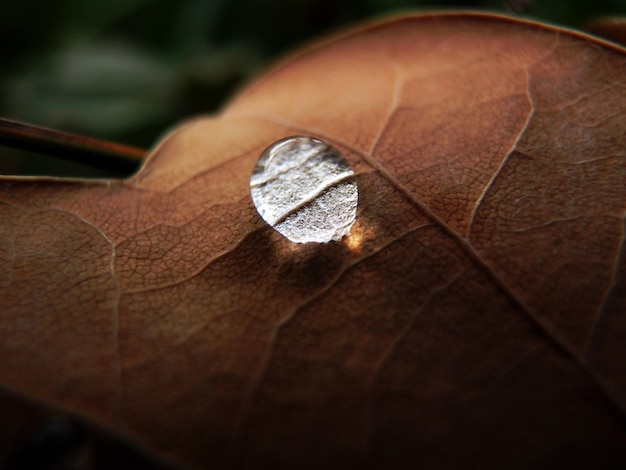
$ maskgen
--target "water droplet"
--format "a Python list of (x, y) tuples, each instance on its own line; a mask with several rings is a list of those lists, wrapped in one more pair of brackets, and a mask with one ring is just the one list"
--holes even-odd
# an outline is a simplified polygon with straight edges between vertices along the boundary
[(353, 171), (339, 151), (323, 141), (310, 137), (298, 136), (279, 140), (262, 153), (253, 171), (250, 182), (252, 199), (258, 212), (266, 222), (291, 241), (297, 243), (315, 242), (326, 243), (332, 240), (340, 240), (343, 236), (348, 234), (355, 221), (358, 196), (358, 191)]

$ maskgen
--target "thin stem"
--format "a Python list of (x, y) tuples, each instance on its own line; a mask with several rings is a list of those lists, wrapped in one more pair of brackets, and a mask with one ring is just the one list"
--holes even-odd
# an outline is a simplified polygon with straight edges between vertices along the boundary
[(137, 169), (147, 151), (138, 148), (46, 128), (20, 122), (0, 118), (0, 145), (36, 152), (65, 159), (98, 168), (126, 173), (130, 173)]

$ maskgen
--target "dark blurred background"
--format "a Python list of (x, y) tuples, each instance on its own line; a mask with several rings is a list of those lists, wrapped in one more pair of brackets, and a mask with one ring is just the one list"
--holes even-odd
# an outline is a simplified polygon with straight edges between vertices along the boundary
[[(58, 129), (149, 148), (164, 131), (187, 117), (215, 112), (244, 83), (290, 49), (343, 26), (403, 11), (468, 9), (510, 13), (577, 29), (598, 16), (626, 14), (626, 0), (470, 0), (453, 2), (442, 0), (55, 0), (24, 0), (4, 3), (0, 20), (0, 39), (2, 46), (2, 66), (0, 70), (0, 116)], [(0, 174), (83, 176), (114, 176), (114, 173), (36, 154), (0, 147)]]

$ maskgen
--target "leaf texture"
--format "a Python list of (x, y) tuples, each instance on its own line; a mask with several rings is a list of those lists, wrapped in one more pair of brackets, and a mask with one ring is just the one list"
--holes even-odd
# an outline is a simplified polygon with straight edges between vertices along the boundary
[[(626, 196), (626, 57), (622, 49), (576, 33), (490, 15), (449, 14), (402, 17), (344, 33), (296, 53), (241, 92), (218, 117), (193, 120), (172, 131), (153, 151), (140, 172), (130, 180), (96, 182), (6, 178), (0, 182), (0, 282), (4, 307), (0, 319), (0, 380), (6, 389), (55, 409), (76, 414), (195, 468), (445, 467), (586, 467), (626, 463), (626, 258), (624, 245)], [(248, 180), (256, 159), (270, 143), (295, 133), (318, 137), (341, 149), (357, 174), (360, 202), (353, 232), (340, 243), (293, 245), (262, 222), (251, 203)]]

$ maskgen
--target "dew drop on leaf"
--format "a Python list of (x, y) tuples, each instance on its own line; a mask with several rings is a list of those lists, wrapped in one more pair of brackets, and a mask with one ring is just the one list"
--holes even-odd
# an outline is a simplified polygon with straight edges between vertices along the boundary
[(339, 151), (321, 140), (303, 136), (296, 136), (277, 141), (262, 153), (254, 168), (250, 181), (251, 195), (256, 208), (260, 215), (267, 223), (292, 242), (299, 243), (315, 242), (326, 243), (332, 240), (337, 241), (349, 233), (355, 221), (358, 198), (358, 191), (353, 170)]

